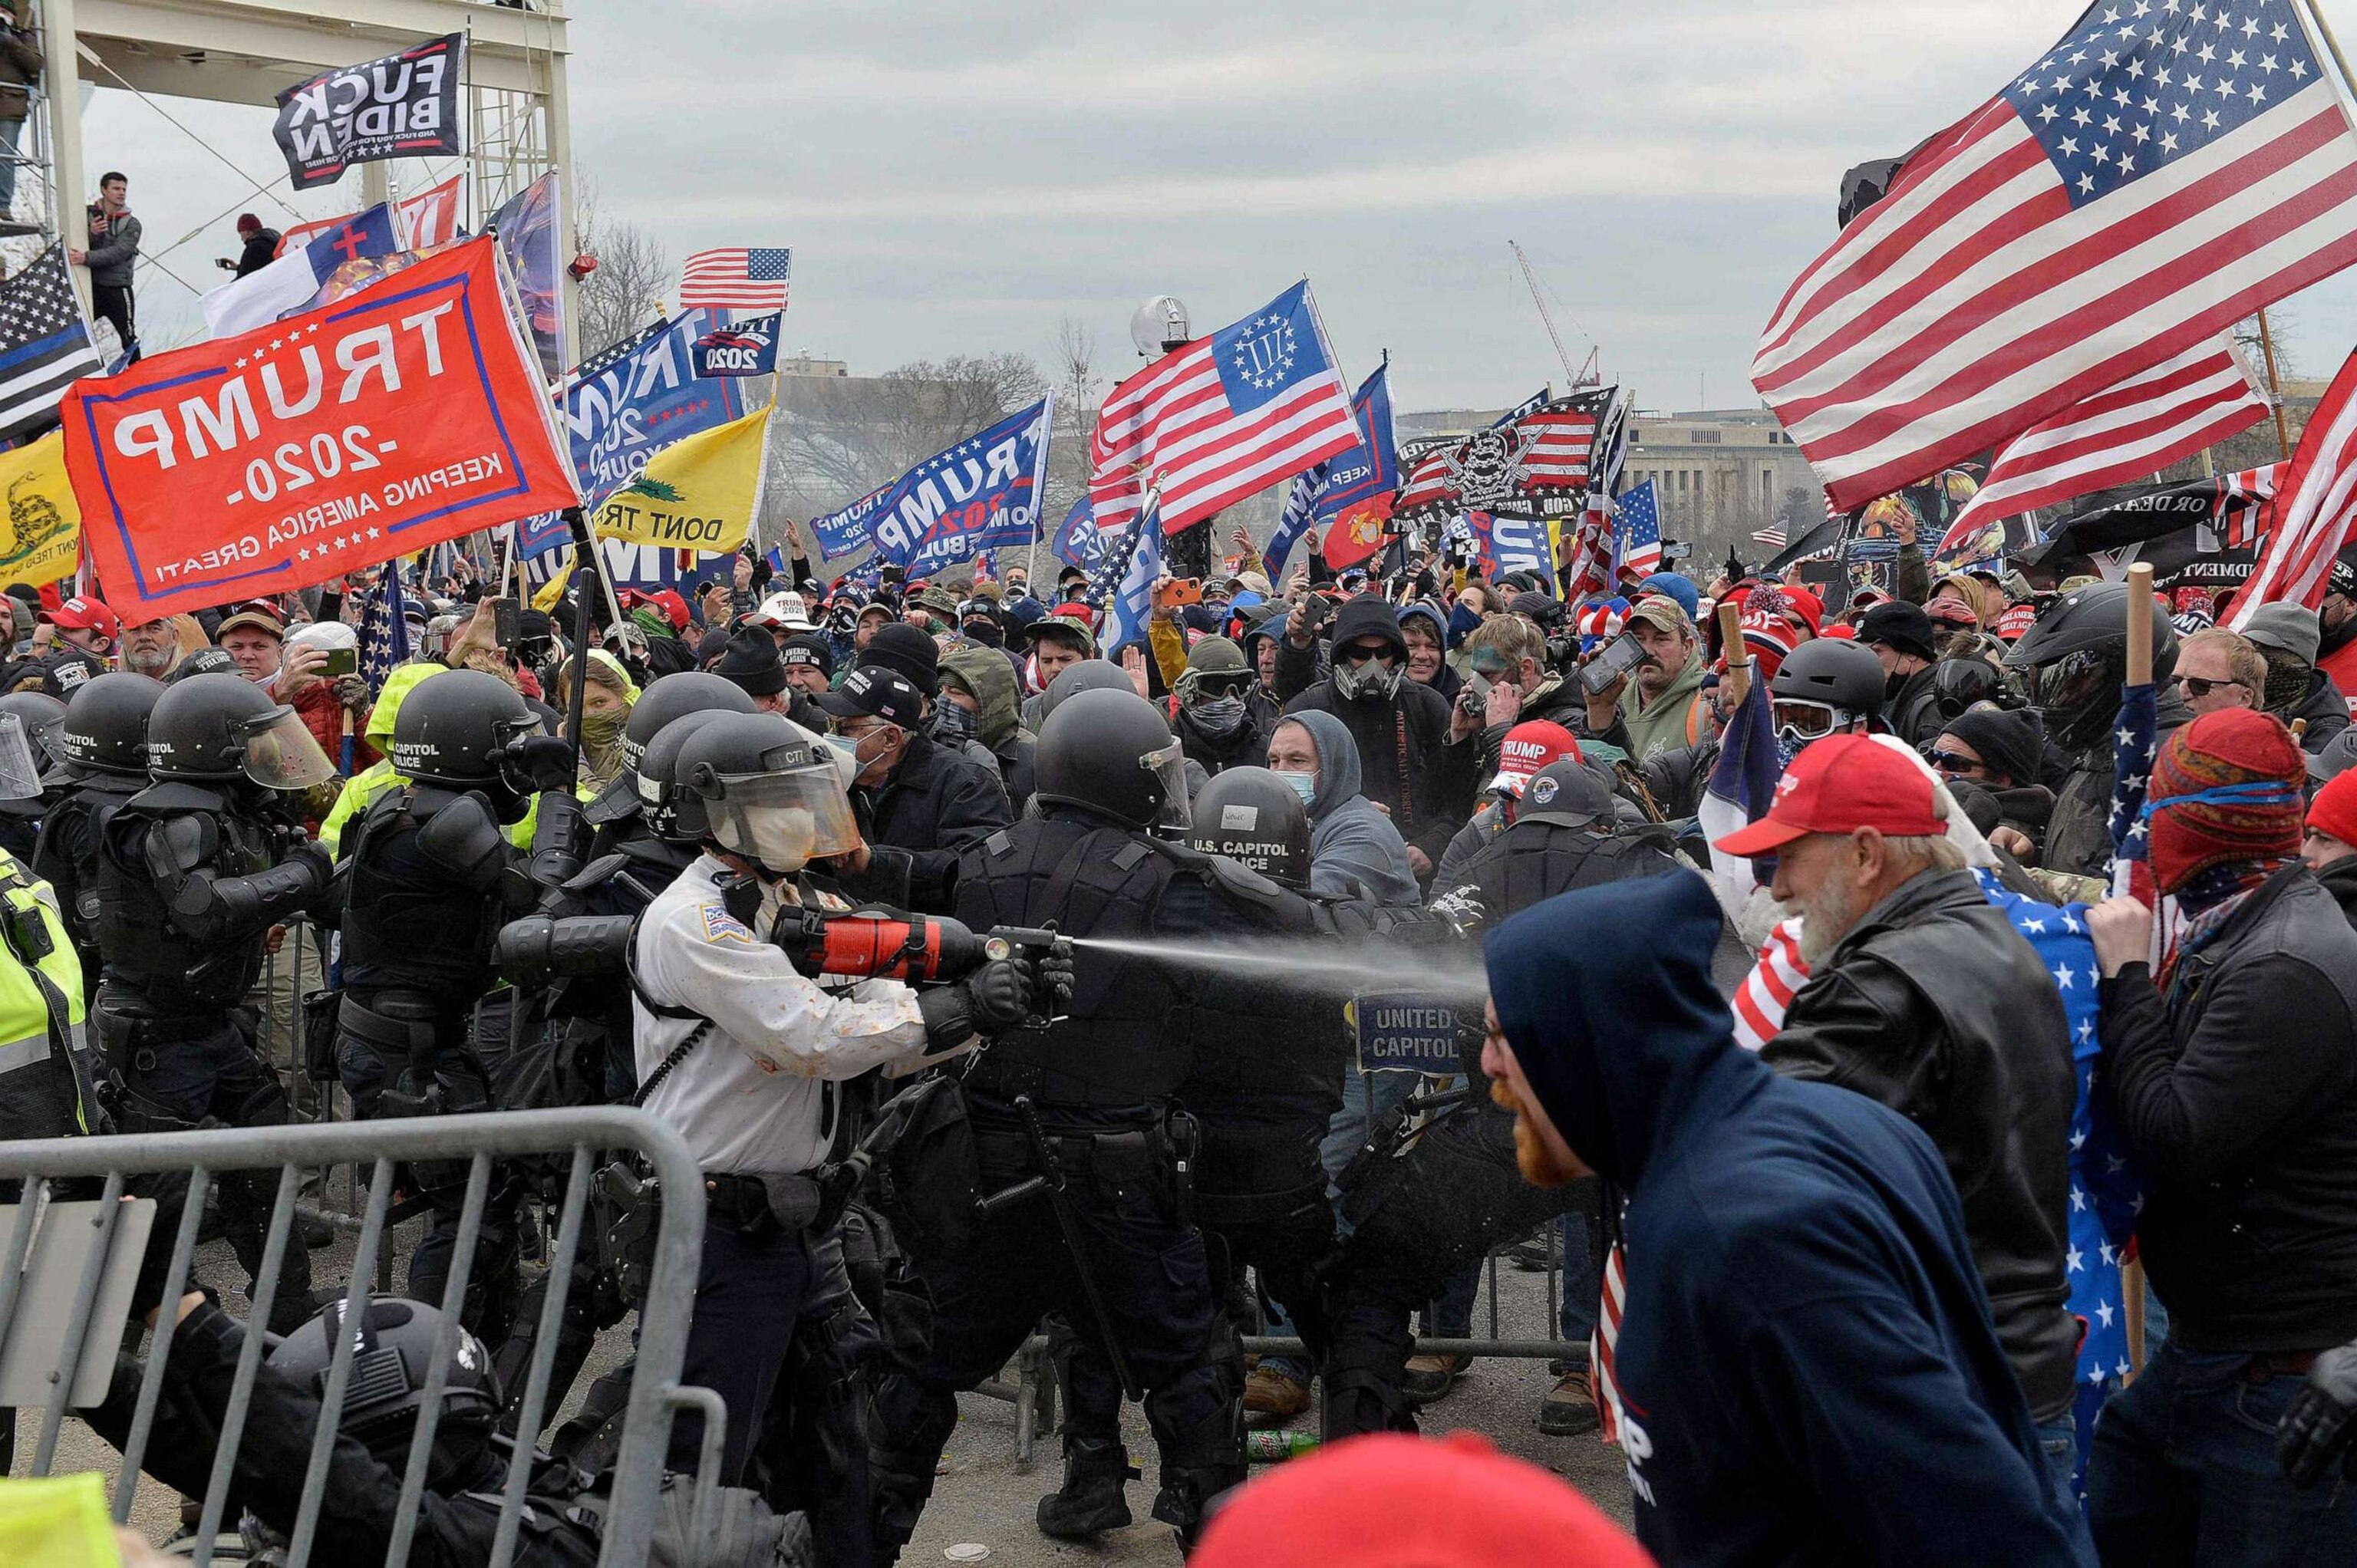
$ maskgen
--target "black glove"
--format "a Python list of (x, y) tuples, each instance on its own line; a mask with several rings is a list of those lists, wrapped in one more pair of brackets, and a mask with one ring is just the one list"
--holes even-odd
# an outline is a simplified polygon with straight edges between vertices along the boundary
[(511, 778), (527, 784), (533, 792), (572, 789), (576, 773), (573, 748), (560, 738), (544, 736), (526, 736), (511, 742), (504, 750), (504, 761)]
[(2352, 1419), (2357, 1416), (2357, 1342), (2328, 1350), (2318, 1357), (2303, 1386), (2277, 1426), (2277, 1457), (2294, 1486), (2307, 1487), (2320, 1480), (2336, 1461), (2348, 1455), (2357, 1433)]
[(1030, 977), (1035, 1001), (1053, 1003), (1048, 1011), (1069, 1004), (1074, 992), (1076, 972), (1072, 948), (1069, 940), (1058, 940), (1047, 951), (1037, 956), (1032, 961)]
[(1015, 958), (988, 961), (959, 983), (967, 993), (970, 1015), (978, 1027), (1006, 1026), (1023, 1023), (1030, 1015), (1032, 987), (1024, 962)]
[(282, 854), (279, 864), (283, 865), (301, 865), (309, 869), (316, 889), (326, 889), (334, 875), (334, 858), (321, 843), (307, 839), (287, 846)]

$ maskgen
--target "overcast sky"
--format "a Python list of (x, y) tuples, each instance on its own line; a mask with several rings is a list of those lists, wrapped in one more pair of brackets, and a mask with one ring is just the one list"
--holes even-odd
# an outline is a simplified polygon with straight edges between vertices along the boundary
[[(1135, 367), (1126, 322), (1148, 295), (1176, 293), (1204, 331), (1243, 315), (1307, 273), (1344, 367), (1355, 379), (1390, 350), (1399, 408), (1502, 404), (1563, 375), (1506, 242), (1529, 252), (1575, 365), (1590, 350), (1650, 408), (1756, 406), (1747, 371), (1756, 335), (1787, 284), (1834, 237), (1836, 184), (1848, 165), (1901, 152), (1973, 108), (2069, 28), (2080, 7), (2061, 0), (1664, 0), (1606, 7), (1575, 0), (1487, 0), (1467, 6), (1379, 0), (1197, 0), (1184, 7), (1112, 0), (975, 6), (967, 0), (869, 0), (856, 6), (758, 0), (574, 0), (572, 93), (576, 158), (605, 211), (651, 231), (675, 263), (707, 244), (788, 245), (795, 253), (786, 344), (872, 374), (913, 359), (1013, 349), (1047, 359), (1064, 317), (1093, 329), (1107, 373)], [(89, 168), (125, 167), (151, 253), (210, 223), (163, 262), (192, 285), (216, 287), (239, 209), (282, 225), (287, 211), (128, 93), (99, 91), (85, 115)], [(307, 216), (347, 209), (346, 192), (288, 193), (264, 111), (173, 102), (167, 109)], [(2357, 273), (2289, 303), (2288, 352), (2299, 375), (2329, 376), (2357, 334)], [(194, 292), (149, 276), (140, 304), (150, 336), (195, 333)], [(2357, 45), (2357, 0), (2323, 0), (2338, 32)]]

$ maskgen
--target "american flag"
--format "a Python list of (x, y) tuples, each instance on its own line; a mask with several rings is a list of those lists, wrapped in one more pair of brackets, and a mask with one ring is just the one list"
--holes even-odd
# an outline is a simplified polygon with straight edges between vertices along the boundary
[(2115, 896), (2135, 896), (2152, 908), (2158, 902), (2150, 871), (2148, 825), (2144, 813), (2158, 747), (2158, 689), (2148, 682), (2123, 686), (2120, 713), (2113, 732), (2115, 780), (2107, 819), (2107, 831), (2114, 848), (2112, 881)]
[(1106, 545), (1098, 571), (1088, 582), (1084, 599), (1100, 613), (1099, 649), (1108, 658), (1127, 643), (1145, 639), (1153, 585), (1162, 573), (1161, 529), (1157, 526), (1156, 497), (1149, 491), (1144, 510), (1123, 538)]
[(1998, 444), (2142, 371), (2202, 343), (2256, 308), (2357, 262), (2357, 141), (2294, 0), (2098, 0), (2053, 49), (1909, 161), (1884, 199), (1857, 218), (1790, 289), (1765, 330), (1753, 366), (1754, 382), (1845, 508), (1854, 508)]
[(2237, 596), (2231, 626), (2243, 631), (2260, 606), (2281, 601), (2318, 609), (2325, 594), (2336, 555), (2347, 541), (2357, 509), (2357, 352), (2339, 371), (2305, 427), (2296, 449), (2279, 475), (2265, 547), (2244, 591)]
[[(1523, 472), (1514, 488), (1523, 495), (1576, 491), (1587, 487), (1599, 420), (1592, 408), (1558, 407), (1517, 413), (1510, 424), (1502, 421), (1487, 427), (1488, 431), (1506, 430), (1526, 445), (1521, 458)], [(1419, 457), (1401, 486), (1394, 511), (1398, 515), (1450, 513), (1463, 510), (1464, 501), (1458, 472), (1480, 435), (1430, 449)]]
[(2276, 491), (2282, 466), (2279, 462), (2225, 475), (2221, 487), (2214, 526), (2222, 548), (2234, 549), (2253, 546), (2262, 535), (2261, 521)]
[(1361, 444), (1350, 391), (1328, 343), (1306, 280), (1252, 315), (1157, 360), (1112, 390), (1092, 435), (1091, 491), (1100, 529), (1123, 530), (1136, 518), (1146, 489), (1159, 489), (1162, 528), (1173, 532)]
[(722, 248), (690, 254), (683, 264), (680, 301), (682, 309), (700, 307), (777, 311), (787, 308), (791, 251), (782, 248)]
[(1618, 497), (1613, 540), (1613, 575), (1616, 580), (1625, 572), (1644, 577), (1659, 570), (1663, 562), (1657, 499), (1653, 480), (1650, 479)]
[(0, 283), (0, 439), (13, 439), (39, 423), (54, 423), (54, 413), (70, 384), (80, 377), (98, 373), (103, 366), (79, 304), (60, 245), (51, 245), (17, 274)]
[(1631, 435), (1629, 422), (1631, 402), (1629, 394), (1616, 388), (1605, 395), (1594, 447), (1594, 459), (1579, 517), (1574, 527), (1572, 542), (1561, 565), (1561, 594), (1566, 602), (1576, 603), (1585, 596), (1609, 593), (1613, 585), (1609, 569), (1613, 550), (1613, 493), (1626, 459)]
[(2228, 338), (2209, 341), (2139, 373), (2023, 433), (1997, 454), (1980, 489), (1960, 509), (1933, 555), (1941, 557), (1960, 547), (1986, 524), (2153, 474), (2264, 419), (2270, 405), (2251, 381), (2247, 368)]
[(1781, 551), (1787, 542), (1787, 532), (1781, 523), (1774, 523), (1751, 533), (1750, 537), (1754, 542), (1767, 549)]
[(393, 669), (410, 660), (412, 653), (398, 561), (385, 563), (378, 585), (370, 595), (357, 633), (360, 669), (372, 698), (381, 692)]

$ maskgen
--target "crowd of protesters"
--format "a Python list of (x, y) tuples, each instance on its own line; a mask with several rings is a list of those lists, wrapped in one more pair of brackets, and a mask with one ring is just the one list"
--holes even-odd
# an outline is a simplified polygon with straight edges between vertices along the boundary
[[(947, 914), (1017, 823), (1071, 805), (1069, 763), (1040, 743), (1057, 706), (1097, 688), (1152, 708), (1195, 794), (1271, 776), (1306, 821), (1306, 897), (1488, 931), (1489, 1036), (1464, 1076), (1493, 1101), (1505, 1164), (1544, 1197), (1419, 1216), (1453, 1235), (1413, 1268), (1374, 1254), (1426, 1245), (1353, 1182), (1409, 1084), (1349, 1074), (1318, 1157), (1340, 1197), (1324, 1301), (1279, 1300), (1261, 1277), (1263, 1322), (1304, 1320), (1310, 1355), (1261, 1359), (1240, 1391), (1256, 1425), (1300, 1417), (1324, 1379), (1328, 1434), (1415, 1427), (1470, 1359), (1415, 1353), (1405, 1314), (1426, 1301), (1428, 1335), (1466, 1335), (1479, 1253), (1557, 1229), (1567, 1267), (1560, 1333), (1598, 1349), (1558, 1364), (1537, 1423), (1555, 1436), (1605, 1430), (1625, 1451), (1638, 1538), (1661, 1562), (2357, 1563), (2342, 1455), (2357, 1410), (2357, 786), (2343, 657), (2357, 644), (2357, 562), (2336, 565), (2319, 609), (2269, 604), (2230, 631), (2231, 604), (2189, 588), (2153, 607), (2153, 752), (2121, 718), (2134, 607), (2121, 584), (1979, 568), (1935, 577), (1910, 539), (1883, 587), (1801, 573), (1633, 576), (1568, 606), (1534, 572), (1482, 579), (1447, 559), (1394, 550), (1387, 569), (1270, 571), (1239, 530), (1236, 554), (1115, 650), (1076, 569), (1034, 579), (1023, 556), (935, 581), (816, 582), (799, 555), (777, 574), (748, 550), (705, 580), (607, 596), (587, 574), (516, 613), (472, 563), (400, 595), (411, 663), (388, 669), (379, 575), (134, 626), (94, 596), (9, 588), (0, 704), (47, 745), (76, 694), (102, 675), (238, 676), (298, 717), (338, 775), (302, 798), (306, 832), (345, 856), (372, 800), (410, 781), (390, 753), (400, 710), (446, 668), (489, 676), (553, 736), (581, 714), (571, 779), (584, 800), (648, 785), (650, 693), (696, 671), (834, 747), (868, 875), (883, 874), (914, 910)], [(1205, 1562), (1408, 1562), (1358, 1538), (1385, 1514), (1335, 1506), (1347, 1488), (1462, 1487), (1523, 1516), (1498, 1535), (1598, 1564), (1644, 1558), (1548, 1480), (1470, 1450), (1401, 1449), (1370, 1437), (1249, 1490), (1199, 1539)], [(1118, 1476), (1080, 1465), (1041, 1509), (1083, 1537), (1126, 1517)], [(0, 842), (73, 896), (71, 866), (43, 841), (38, 804), (0, 811)], [(1727, 781), (1766, 736), (1773, 795), (1746, 800)], [(1465, 1536), (1415, 1561), (1486, 1561)], [(1441, 1169), (1432, 1136), (1401, 1167)], [(97, 933), (69, 922), (95, 977)]]

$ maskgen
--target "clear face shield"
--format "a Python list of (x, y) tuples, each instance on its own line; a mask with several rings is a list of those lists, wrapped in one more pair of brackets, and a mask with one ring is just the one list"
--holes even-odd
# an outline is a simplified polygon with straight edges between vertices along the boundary
[(0, 714), (0, 803), (38, 800), (41, 793), (38, 760), (36, 746), (21, 716), (14, 714)]
[(1139, 766), (1159, 779), (1163, 788), (1163, 800), (1154, 826), (1157, 831), (1184, 832), (1191, 823), (1183, 748), (1176, 739), (1169, 746), (1140, 756)]
[(247, 725), (242, 770), (247, 778), (262, 787), (278, 790), (302, 790), (328, 781), (335, 777), (335, 768), (311, 732), (293, 708), (282, 707)]
[(714, 839), (726, 849), (780, 875), (799, 870), (809, 861), (850, 853), (860, 842), (852, 809), (834, 766), (823, 759), (813, 765), (765, 773), (721, 776), (719, 796), (706, 798), (705, 809)]

